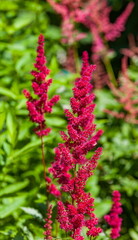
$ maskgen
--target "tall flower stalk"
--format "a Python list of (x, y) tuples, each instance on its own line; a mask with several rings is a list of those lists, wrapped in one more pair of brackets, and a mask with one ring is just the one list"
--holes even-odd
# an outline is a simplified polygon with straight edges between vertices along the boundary
[(122, 218), (121, 218), (118, 216), (122, 213), (122, 209), (121, 205), (122, 205), (120, 201), (121, 197), (121, 195), (119, 191), (115, 190), (114, 192), (113, 190), (112, 197), (112, 202), (113, 202), (111, 210), (109, 214), (105, 216), (104, 217), (104, 218), (106, 221), (111, 227), (111, 231), (110, 235), (111, 239), (117, 239), (120, 235), (121, 228), (122, 222)]
[[(37, 125), (34, 131), (41, 139), (42, 159), (42, 163), (44, 167), (44, 177), (46, 184), (46, 191), (48, 195), (47, 196), (48, 198), (49, 193), (53, 194), (54, 196), (59, 197), (60, 193), (49, 177), (47, 176), (46, 171), (45, 155), (44, 150), (44, 139), (43, 141), (44, 136), (48, 135), (51, 130), (51, 129), (47, 127), (46, 123), (45, 114), (47, 113), (51, 113), (53, 105), (58, 102), (59, 98), (58, 94), (54, 96), (50, 99), (48, 97), (48, 89), (52, 82), (52, 79), (47, 78), (50, 72), (50, 71), (46, 66), (46, 58), (44, 54), (44, 37), (41, 33), (38, 38), (38, 42), (37, 53), (36, 62), (33, 66), (37, 69), (31, 71), (32, 76), (34, 77), (32, 81), (32, 86), (34, 94), (34, 95), (36, 95), (35, 99), (27, 89), (23, 90), (24, 95), (28, 99), (26, 103), (27, 108), (29, 112), (30, 119), (31, 121), (36, 123)], [(52, 238), (52, 219), (51, 221), (52, 215), (52, 205), (50, 205), (47, 199), (47, 216), (45, 220), (45, 222), (46, 222), (44, 226), (45, 230), (44, 235), (44, 239), (51, 240)]]
[(44, 37), (41, 33), (38, 38), (38, 42), (37, 53), (36, 62), (33, 66), (37, 69), (31, 71), (32, 76), (34, 77), (32, 81), (32, 85), (33, 91), (36, 96), (35, 99), (27, 89), (23, 90), (24, 96), (28, 99), (26, 103), (27, 108), (29, 112), (30, 119), (31, 121), (36, 123), (38, 125), (37, 126), (34, 130), (35, 133), (41, 138), (42, 156), (42, 161), (44, 168), (44, 176), (46, 179), (46, 168), (44, 152), (44, 144), (43, 137), (47, 135), (48, 135), (51, 130), (46, 124), (45, 114), (47, 113), (51, 113), (53, 105), (58, 102), (59, 98), (59, 96), (57, 95), (53, 96), (49, 101), (48, 96), (48, 89), (52, 82), (52, 79), (47, 79), (48, 75), (49, 75), (50, 71), (46, 66), (46, 58), (44, 54)]
[[(83, 52), (83, 63), (81, 73), (81, 77), (76, 79), (75, 83), (75, 87), (73, 89), (73, 96), (70, 101), (71, 111), (67, 109), (65, 110), (65, 114), (68, 120), (67, 133), (61, 131), (61, 135), (65, 143), (60, 143), (55, 150), (55, 160), (51, 166), (50, 171), (57, 180), (60, 185), (61, 185), (62, 197), (61, 201), (58, 201), (58, 220), (60, 224), (60, 228), (65, 230), (67, 232), (71, 232), (71, 237), (76, 240), (82, 240), (85, 238), (81, 235), (82, 229), (84, 226), (88, 228), (87, 235), (91, 237), (97, 236), (102, 230), (100, 227), (97, 227), (98, 221), (94, 213), (94, 198), (91, 197), (90, 193), (85, 193), (85, 186), (87, 181), (89, 177), (93, 175), (93, 170), (97, 167), (97, 162), (102, 152), (102, 147), (95, 148), (99, 139), (102, 134), (102, 129), (95, 132), (96, 126), (94, 123), (94, 115), (93, 113), (95, 105), (93, 101), (95, 97), (93, 93), (91, 92), (92, 88), (91, 79), (92, 72), (95, 70), (95, 66), (88, 63), (88, 56), (87, 52)], [(87, 158), (87, 153), (92, 150), (94, 151), (92, 157)]]
[[(73, 96), (70, 100), (71, 109), (65, 109), (65, 114), (68, 120), (67, 133), (62, 131), (61, 136), (63, 140), (55, 150), (55, 160), (49, 170), (57, 180), (60, 187), (60, 192), (56, 187), (46, 173), (46, 169), (44, 151), (44, 144), (43, 137), (49, 133), (51, 129), (46, 126), (45, 113), (51, 113), (53, 105), (59, 100), (59, 96), (56, 95), (49, 100), (48, 95), (48, 89), (52, 82), (52, 79), (47, 79), (50, 70), (45, 66), (46, 60), (44, 53), (44, 38), (42, 34), (39, 35), (38, 42), (36, 62), (34, 65), (36, 69), (30, 73), (35, 77), (32, 81), (32, 86), (35, 97), (33, 97), (29, 91), (25, 89), (24, 94), (27, 99), (27, 107), (31, 121), (36, 123), (37, 125), (34, 131), (41, 138), (42, 150), (42, 160), (44, 167), (44, 176), (46, 183), (47, 194), (52, 193), (57, 199), (57, 219), (60, 225), (60, 229), (63, 229), (66, 233), (66, 237), (68, 236), (75, 240), (83, 240), (85, 239), (82, 233), (83, 228), (87, 229), (86, 233), (90, 240), (98, 236), (102, 231), (101, 227), (98, 227), (98, 219), (94, 213), (94, 199), (91, 194), (86, 192), (85, 188), (88, 178), (93, 175), (95, 169), (99, 158), (102, 153), (102, 148), (96, 146), (103, 132), (102, 130), (96, 131), (96, 124), (94, 124), (94, 119), (95, 117), (93, 113), (95, 106), (93, 102), (95, 96), (92, 92), (93, 87), (91, 83), (91, 76), (96, 67), (88, 62), (88, 52), (83, 52), (83, 62), (81, 72), (81, 76), (75, 80), (75, 85), (73, 89)], [(111, 235), (113, 239), (118, 237), (121, 227), (121, 220), (118, 216), (121, 212), (120, 196), (118, 191), (114, 191), (113, 196), (113, 205), (110, 214), (105, 216), (106, 220), (112, 228)], [(52, 222), (52, 212), (53, 206), (47, 199), (47, 215), (45, 219), (44, 232), (44, 240), (53, 240)], [(113, 218), (114, 216), (118, 223), (114, 223)]]

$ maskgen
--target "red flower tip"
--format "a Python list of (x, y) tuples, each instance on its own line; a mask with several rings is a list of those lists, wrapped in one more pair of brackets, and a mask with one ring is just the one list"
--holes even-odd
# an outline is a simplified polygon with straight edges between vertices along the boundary
[(44, 55), (44, 37), (41, 33), (38, 38), (38, 42), (37, 53), (36, 62), (34, 65), (36, 69), (36, 70), (31, 71), (31, 75), (32, 74), (34, 78), (32, 81), (32, 86), (34, 93), (37, 97), (38, 98), (33, 98), (28, 90), (23, 90), (23, 93), (28, 100), (26, 104), (29, 112), (29, 114), (31, 121), (37, 123), (38, 125), (34, 130), (37, 135), (41, 137), (44, 136), (48, 135), (51, 130), (50, 128), (47, 128), (44, 114), (52, 112), (52, 108), (54, 104), (58, 102), (59, 98), (59, 96), (55, 95), (52, 99), (48, 100), (48, 89), (52, 82), (52, 79), (46, 79), (50, 71), (45, 65), (46, 61), (46, 59)]
[(108, 215), (104, 216), (104, 218), (108, 224), (112, 227), (110, 235), (112, 239), (115, 239), (119, 237), (120, 235), (121, 228), (122, 222), (122, 218), (121, 218), (118, 216), (122, 213), (122, 209), (121, 205), (122, 205), (120, 202), (121, 195), (119, 191), (115, 190), (114, 192), (113, 190), (112, 197), (113, 195), (112, 199), (113, 203), (112, 206), (111, 211)]

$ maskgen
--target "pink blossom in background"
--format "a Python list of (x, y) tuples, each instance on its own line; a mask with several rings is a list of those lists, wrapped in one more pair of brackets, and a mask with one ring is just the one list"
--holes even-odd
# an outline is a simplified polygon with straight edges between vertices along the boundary
[(31, 71), (31, 75), (32, 74), (34, 78), (32, 81), (32, 86), (34, 93), (37, 97), (38, 98), (33, 98), (28, 90), (23, 90), (24, 96), (28, 99), (26, 103), (29, 114), (31, 121), (36, 123), (39, 125), (34, 129), (35, 133), (39, 136), (42, 136), (47, 135), (50, 131), (51, 129), (46, 127), (46, 122), (44, 114), (47, 113), (51, 113), (53, 105), (59, 100), (59, 96), (55, 95), (52, 99), (48, 100), (48, 89), (52, 82), (52, 79), (46, 79), (50, 71), (45, 65), (46, 63), (46, 59), (44, 55), (44, 37), (41, 33), (38, 39), (38, 41), (36, 64), (35, 62), (34, 67), (38, 70), (35, 70)]
[(105, 35), (106, 39), (110, 41), (114, 41), (116, 38), (120, 37), (121, 33), (121, 32), (125, 30), (125, 25), (128, 18), (131, 13), (133, 8), (134, 8), (134, 3), (132, 2), (130, 2), (127, 6), (123, 13), (117, 18), (116, 22), (112, 24), (113, 23), (109, 24), (109, 28), (105, 31)]
[[(107, 56), (110, 51), (109, 47), (107, 45), (108, 41), (113, 41), (117, 38), (121, 36), (121, 34), (125, 29), (125, 25), (134, 7), (134, 2), (130, 2), (120, 16), (112, 23), (110, 19), (110, 15), (112, 10), (112, 7), (108, 5), (108, 0), (77, 0), (78, 1), (70, 0), (61, 0), (57, 2), (54, 0), (46, 0), (53, 8), (57, 13), (61, 15), (62, 21), (61, 30), (62, 28), (62, 41), (68, 45), (69, 49), (71, 45), (73, 46), (75, 42), (86, 37), (86, 34), (77, 31), (77, 23), (81, 24), (88, 28), (91, 34), (92, 38), (92, 45), (91, 49), (92, 53), (92, 61), (96, 63), (98, 71), (95, 75), (94, 82), (94, 87), (101, 88), (105, 85), (109, 78), (111, 81), (111, 76), (106, 74), (106, 71), (102, 65), (106, 65), (104, 61), (104, 57)], [(75, 54), (72, 54), (72, 56), (68, 55), (67, 57), (68, 61), (64, 65), (70, 71), (75, 72), (76, 68), (74, 68), (76, 59), (75, 58)], [(68, 65), (71, 67), (67, 67), (68, 62), (73, 64)], [(97, 59), (97, 64), (95, 61), (95, 54)]]
[(137, 58), (138, 56), (138, 45), (137, 47), (138, 43), (138, 38), (137, 36), (136, 41), (134, 35), (130, 34), (128, 35), (129, 47), (130, 48), (123, 48), (121, 51), (122, 54), (128, 57), (134, 59), (132, 58)]
[[(74, 88), (73, 89), (73, 96), (70, 101), (71, 110), (65, 109), (65, 114), (68, 120), (67, 133), (61, 132), (64, 143), (60, 143), (55, 150), (55, 160), (49, 170), (58, 181), (61, 186), (61, 201), (58, 202), (58, 219), (61, 228), (68, 232), (72, 231), (71, 232), (71, 237), (76, 240), (83, 240), (84, 238), (81, 234), (82, 229), (85, 225), (88, 228), (87, 235), (95, 237), (103, 230), (99, 227), (97, 227), (98, 221), (94, 213), (94, 198), (92, 198), (90, 194), (85, 192), (85, 186), (87, 181), (89, 177), (93, 175), (93, 172), (97, 165), (97, 162), (102, 152), (102, 147), (95, 148), (99, 139), (103, 132), (101, 129), (96, 132), (96, 124), (94, 124), (94, 117), (95, 117), (93, 113), (95, 105), (93, 101), (95, 97), (92, 92), (91, 77), (92, 74), (95, 69), (95, 65), (90, 65), (88, 61), (88, 56), (87, 52), (83, 52), (83, 61), (81, 73), (81, 77), (76, 79)], [(86, 158), (86, 154), (92, 150), (94, 151), (93, 155), (90, 159)], [(66, 199), (69, 201), (63, 201), (62, 197)]]
[(113, 195), (112, 199), (112, 203), (113, 201), (112, 207), (110, 212), (111, 213), (105, 216), (104, 217), (104, 218), (106, 221), (111, 227), (111, 233), (110, 235), (112, 239), (115, 239), (119, 237), (120, 235), (121, 228), (122, 222), (122, 218), (121, 218), (118, 216), (122, 213), (122, 209), (121, 205), (123, 204), (120, 203), (121, 197), (121, 195), (119, 191), (115, 190), (114, 192), (113, 190), (112, 197)]
[(63, 38), (62, 37), (62, 42), (71, 45), (75, 42), (81, 40), (79, 39), (83, 39), (86, 35), (85, 33), (79, 33), (75, 28), (75, 22), (73, 17), (74, 13), (73, 14), (74, 8), (75, 8), (79, 6), (79, 2), (81, 1), (68, 1), (64, 0), (58, 3), (53, 0), (47, 0), (49, 3), (54, 9), (57, 13), (61, 15), (62, 19), (62, 24), (61, 26)]
[(128, 75), (127, 68), (128, 70), (128, 57), (126, 56), (124, 56), (122, 60), (122, 70), (119, 77), (118, 81), (120, 86), (117, 88), (110, 82), (109, 81), (107, 82), (114, 95), (117, 99), (118, 102), (120, 102), (124, 111), (119, 113), (109, 109), (105, 109), (104, 111), (109, 114), (117, 118), (123, 119), (128, 122), (136, 124), (138, 123), (138, 84), (137, 82), (133, 82)]
[[(89, 0), (85, 1), (81, 0), (76, 1), (70, 0), (71, 1), (62, 0), (58, 2), (58, 3), (53, 0), (47, 0), (57, 13), (59, 13), (62, 17), (62, 32), (64, 37), (65, 35), (67, 43), (74, 43), (72, 42), (78, 39), (78, 40), (85, 37), (85, 35), (81, 35), (84, 33), (77, 33), (75, 29), (75, 22), (77, 22), (81, 23), (87, 27), (90, 31), (92, 33), (94, 42), (93, 43), (95, 46), (96, 51), (101, 51), (105, 44), (102, 35), (104, 34), (105, 39), (111, 41), (113, 41), (121, 35), (121, 32), (125, 30), (125, 25), (128, 18), (134, 6), (134, 3), (132, 2), (129, 3), (123, 13), (118, 17), (114, 23), (111, 23), (110, 18), (110, 14), (112, 10), (112, 9), (108, 4), (107, 0), (99, 1), (101, 0)], [(75, 38), (75, 34), (76, 36), (78, 38)]]

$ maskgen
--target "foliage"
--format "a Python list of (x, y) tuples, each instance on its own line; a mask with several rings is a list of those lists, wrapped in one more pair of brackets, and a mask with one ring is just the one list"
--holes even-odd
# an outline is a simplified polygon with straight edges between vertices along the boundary
[[(41, 156), (40, 141), (32, 132), (34, 127), (29, 120), (27, 111), (25, 105), (26, 101), (22, 93), (23, 88), (30, 89), (31, 83), (31, 76), (29, 73), (32, 68), (35, 57), (35, 50), (38, 34), (43, 33), (46, 38), (46, 50), (48, 62), (48, 66), (51, 70), (51, 76), (54, 80), (54, 83), (50, 89), (50, 98), (54, 93), (61, 95), (61, 100), (54, 108), (53, 114), (47, 116), (47, 122), (48, 126), (53, 128), (51, 134), (44, 139), (47, 165), (54, 160), (54, 149), (61, 140), (58, 132), (65, 129), (66, 124), (66, 120), (63, 115), (63, 109), (69, 107), (69, 99), (71, 96), (72, 83), (78, 74), (66, 71), (61, 65), (61, 58), (66, 57), (67, 46), (61, 43), (60, 17), (55, 13), (47, 2), (43, 0), (37, 0), (33, 1), (7, 0), (1, 2), (0, 7), (1, 15), (0, 24), (1, 28), (0, 32), (1, 38), (0, 49), (1, 55), (0, 74), (1, 78), (0, 91), (0, 187), (0, 240), (37, 240), (43, 239), (43, 227), (46, 210), (45, 201), (46, 203), (45, 184), (43, 178), (43, 168), (41, 164)], [(123, 225), (122, 234), (119, 240), (138, 240), (138, 220), (136, 216), (138, 213), (137, 201), (138, 195), (138, 186), (137, 182), (138, 172), (138, 167), (137, 163), (138, 157), (138, 126), (126, 122), (122, 119), (116, 119), (112, 116), (106, 114), (103, 110), (108, 109), (119, 112), (123, 111), (123, 107), (115, 98), (108, 86), (95, 91), (97, 106), (95, 110), (97, 128), (105, 130), (100, 142), (103, 147), (104, 151), (95, 174), (87, 183), (87, 189), (96, 199), (95, 207), (97, 216), (100, 218), (107, 214), (111, 206), (111, 194), (112, 190), (118, 190), (122, 193), (123, 215)], [(119, 49), (127, 47), (127, 34), (132, 30), (136, 36), (135, 32), (137, 21), (137, 1), (136, 8), (126, 27), (127, 29), (117, 41), (108, 45), (116, 51), (116, 56), (112, 59), (112, 63), (116, 76), (120, 68), (120, 56)], [(88, 36), (77, 43), (79, 54), (85, 49), (89, 50), (92, 39), (87, 29), (84, 30)], [(133, 81), (137, 81), (138, 74), (137, 65), (137, 57), (131, 59), (131, 62), (128, 68), (128, 74)], [(121, 9), (130, 1), (112, 1), (108, 2), (113, 5), (114, 12), (111, 17), (113, 19), (120, 14)], [(109, 238), (102, 234), (96, 240), (108, 239)], [(54, 198), (50, 197), (53, 204), (54, 204)], [(78, 25), (79, 30), (84, 27)]]

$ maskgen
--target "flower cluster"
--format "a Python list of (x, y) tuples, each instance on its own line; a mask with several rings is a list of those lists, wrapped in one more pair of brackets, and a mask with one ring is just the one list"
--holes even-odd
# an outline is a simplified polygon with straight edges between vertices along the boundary
[[(83, 52), (83, 64), (82, 66), (81, 77), (76, 79), (75, 83), (75, 87), (73, 89), (73, 96), (70, 101), (72, 111), (66, 109), (65, 114), (68, 120), (68, 124), (67, 129), (68, 133), (62, 132), (61, 133), (64, 143), (58, 145), (58, 146), (55, 150), (55, 160), (49, 170), (58, 181), (61, 186), (62, 196), (66, 194), (71, 197), (68, 202), (60, 201), (58, 203), (58, 219), (61, 228), (72, 233), (71, 237), (76, 240), (83, 240), (84, 238), (81, 234), (82, 227), (84, 226), (88, 228), (87, 235), (95, 237), (102, 231), (100, 227), (96, 227), (98, 220), (94, 213), (94, 198), (92, 198), (90, 194), (85, 192), (85, 187), (87, 180), (93, 173), (93, 171), (97, 165), (97, 161), (102, 153), (102, 147), (95, 148), (99, 139), (102, 134), (102, 129), (95, 132), (96, 126), (93, 122), (94, 120), (94, 116), (93, 112), (95, 105), (93, 102), (95, 95), (91, 93), (92, 87), (91, 82), (91, 73), (95, 70), (95, 66), (88, 63), (88, 56), (87, 52)], [(93, 155), (89, 160), (86, 156), (90, 150), (95, 150)]]
[[(48, 1), (58, 14), (59, 13), (62, 17), (62, 26), (63, 36), (66, 37), (66, 40), (72, 42), (76, 40), (78, 40), (84, 37), (83, 33), (77, 34), (77, 35), (73, 33), (76, 33), (74, 23), (77, 22), (81, 23), (88, 27), (92, 34), (94, 38), (94, 47), (95, 51), (100, 51), (104, 49), (104, 42), (102, 38), (103, 33), (106, 40), (113, 41), (120, 36), (122, 31), (124, 31), (125, 27), (124, 27), (127, 20), (134, 6), (134, 3), (132, 2), (129, 3), (124, 11), (117, 19), (114, 23), (110, 23), (110, 15), (112, 8), (108, 6), (107, 0), (99, 1), (101, 0), (90, 0), (86, 1), (80, 0), (76, 1), (70, 0), (62, 0), (58, 3), (57, 3), (53, 0), (48, 0)], [(77, 36), (77, 38), (75, 37), (73, 36)]]
[(46, 191), (51, 194), (57, 198), (61, 195), (60, 191), (57, 189), (56, 185), (53, 184), (51, 179), (50, 178), (46, 176), (45, 178), (46, 184)]
[(74, 23), (77, 22), (82, 23), (89, 28), (92, 33), (93, 34), (95, 43), (97, 50), (100, 50), (104, 45), (101, 35), (102, 33), (104, 34), (106, 39), (112, 41), (113, 41), (118, 37), (119, 37), (122, 31), (124, 31), (124, 27), (127, 20), (133, 8), (134, 4), (133, 2), (130, 2), (124, 11), (117, 19), (114, 23), (110, 23), (110, 15), (112, 8), (108, 6), (107, 0), (99, 1), (101, 0), (86, 0), (88, 1), (79, 0), (75, 1), (71, 0), (62, 0), (58, 3), (57, 3), (53, 0), (48, 0), (48, 1), (58, 14), (59, 13), (62, 17), (62, 24), (63, 36), (68, 38), (66, 39), (71, 42), (77, 40), (84, 37), (83, 34), (78, 34), (77, 38), (73, 38), (76, 30), (74, 28)]
[(62, 30), (63, 40), (62, 38), (63, 43), (69, 43), (67, 44), (71, 45), (75, 42), (79, 40), (84, 38), (87, 35), (84, 33), (79, 33), (75, 28), (75, 24), (73, 15), (73, 9), (77, 7), (78, 7), (79, 1), (68, 1), (64, 0), (60, 3), (57, 3), (53, 0), (47, 0), (54, 9), (55, 11), (61, 15), (62, 19), (62, 24), (61, 28)]
[(122, 213), (122, 209), (121, 205), (123, 204), (120, 203), (120, 199), (121, 195), (119, 191), (115, 190), (112, 194), (113, 198), (112, 199), (113, 203), (110, 214), (105, 216), (104, 217), (104, 218), (111, 227), (112, 228), (111, 230), (111, 234), (110, 234), (112, 239), (116, 239), (117, 238), (120, 236), (121, 227), (122, 223), (122, 218), (121, 218), (118, 216)]
[(111, 52), (107, 45), (108, 40), (109, 41), (113, 41), (117, 38), (120, 37), (121, 33), (125, 30), (125, 25), (128, 18), (134, 6), (134, 3), (132, 2), (129, 3), (123, 13), (118, 17), (114, 23), (111, 23), (110, 18), (110, 14), (112, 9), (108, 4), (107, 0), (101, 0), (103, 1), (97, 0), (89, 0), (84, 6), (83, 8), (79, 8), (75, 10), (75, 20), (80, 23), (84, 24), (89, 30), (91, 33), (93, 39), (92, 48), (92, 59), (93, 61), (96, 65), (98, 70), (95, 76), (94, 86), (97, 88), (101, 88), (105, 85), (106, 85), (109, 80), (112, 82), (113, 78), (110, 74), (106, 74), (106, 71), (103, 66), (104, 64), (107, 67), (110, 63), (105, 61), (105, 58), (109, 58), (107, 57), (110, 56), (110, 52)]
[(47, 218), (45, 220), (46, 224), (44, 226), (45, 230), (44, 234), (45, 238), (44, 239), (48, 240), (52, 240), (53, 239), (52, 236), (52, 219), (51, 221), (52, 215), (52, 205), (49, 205), (48, 207), (47, 214)]
[(45, 113), (51, 113), (53, 105), (59, 100), (59, 96), (55, 95), (52, 99), (48, 100), (48, 89), (52, 82), (52, 79), (46, 79), (50, 71), (45, 65), (46, 63), (46, 59), (44, 55), (44, 37), (41, 33), (38, 39), (38, 41), (36, 64), (35, 62), (34, 67), (38, 70), (35, 70), (31, 71), (31, 75), (32, 74), (34, 78), (32, 81), (32, 87), (35, 95), (37, 95), (37, 99), (32, 97), (29, 91), (25, 89), (23, 92), (25, 96), (28, 100), (26, 104), (29, 112), (29, 114), (31, 121), (36, 123), (39, 125), (34, 129), (35, 133), (39, 136), (42, 136), (47, 135), (50, 131), (51, 129), (46, 127), (46, 124), (44, 116)]
[[(102, 88), (107, 83), (108, 79), (112, 82), (116, 82), (115, 77), (113, 78), (110, 73), (106, 74), (106, 70), (105, 70), (103, 65), (108, 65), (105, 61), (105, 57), (109, 56), (111, 52), (107, 45), (107, 41), (113, 41), (117, 38), (120, 37), (121, 33), (125, 30), (125, 25), (129, 16), (132, 11), (134, 6), (134, 2), (130, 2), (122, 13), (116, 20), (113, 24), (110, 20), (110, 16), (112, 9), (112, 7), (108, 5), (108, 0), (86, 0), (88, 1), (80, 0), (75, 1), (73, 0), (61, 0), (57, 2), (54, 0), (47, 0), (56, 12), (61, 15), (62, 21), (62, 26), (61, 26), (63, 38), (62, 42), (69, 44), (69, 50), (72, 45), (74, 48), (74, 42), (86, 37), (86, 34), (77, 32), (76, 27), (76, 23), (82, 24), (89, 29), (90, 34), (91, 33), (93, 41), (92, 42), (92, 58), (93, 62), (97, 65), (98, 72), (95, 74), (94, 87), (98, 88)], [(68, 55), (67, 60), (64, 65), (66, 65), (68, 70), (74, 71), (75, 61), (75, 54), (70, 55), (72, 56)], [(68, 67), (68, 62), (72, 63), (71, 66)]]

